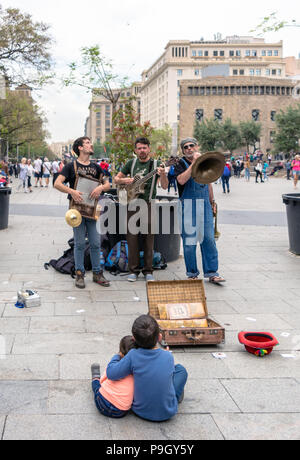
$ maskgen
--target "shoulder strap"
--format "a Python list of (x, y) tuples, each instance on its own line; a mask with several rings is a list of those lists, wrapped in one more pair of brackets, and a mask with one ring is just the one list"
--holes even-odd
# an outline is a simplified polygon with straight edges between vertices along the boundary
[(131, 176), (133, 179), (134, 175), (134, 169), (137, 161), (137, 157), (136, 156), (133, 160), (131, 168)]
[(187, 162), (183, 157), (182, 160), (184, 163), (187, 169), (189, 168), (189, 164)]
[[(156, 175), (154, 175), (152, 181), (151, 188), (149, 196), (149, 200), (152, 200), (153, 192), (156, 179)], [(157, 167), (157, 160), (154, 160), (154, 169), (153, 167), (154, 171)]]
[(75, 159), (73, 163), (74, 167), (75, 174), (77, 177), (77, 163)]

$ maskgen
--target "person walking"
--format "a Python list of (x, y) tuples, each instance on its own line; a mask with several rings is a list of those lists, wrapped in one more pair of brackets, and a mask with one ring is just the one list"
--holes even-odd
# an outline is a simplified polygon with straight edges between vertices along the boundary
[(298, 154), (297, 154), (292, 162), (292, 168), (294, 180), (294, 188), (297, 189), (297, 184), (299, 179), (300, 173), (300, 155)]
[(41, 158), (37, 158), (34, 162), (34, 164), (33, 164), (35, 172), (34, 173), (35, 179), (35, 183), (34, 187), (37, 187), (39, 181), (40, 187), (43, 187), (42, 180), (42, 174), (43, 176), (42, 169), (42, 162)]
[(250, 162), (249, 155), (248, 157), (245, 161), (245, 177), (246, 181), (250, 182), (250, 168), (251, 164)]
[(23, 157), (20, 164), (19, 183), (17, 189), (17, 191), (21, 191), (20, 190), (23, 186), (23, 191), (26, 193), (28, 193), (27, 186), (27, 174), (28, 168), (27, 164), (27, 160), (24, 156), (24, 159)]
[(42, 167), (43, 167), (43, 178), (45, 178), (45, 187), (48, 188), (49, 184), (50, 177), (51, 173), (51, 167), (52, 167), (50, 162), (49, 161), (47, 157), (45, 157), (44, 160)]
[(198, 151), (198, 143), (196, 139), (192, 138), (187, 138), (181, 141), (181, 148), (184, 155), (176, 165), (175, 170), (179, 192), (182, 212), (182, 235), (186, 272), (188, 279), (196, 279), (200, 273), (197, 266), (197, 261), (196, 252), (199, 236), (202, 241), (200, 245), (202, 257), (202, 266), (204, 275), (211, 283), (218, 284), (226, 281), (218, 274), (218, 253), (214, 236), (214, 222), (213, 217), (214, 197), (212, 184), (206, 185), (196, 182), (192, 177), (192, 168), (194, 164), (201, 155)]
[(262, 177), (262, 173), (263, 167), (261, 159), (260, 161), (259, 159), (255, 167), (256, 177), (256, 178), (255, 182), (258, 183), (258, 175), (260, 178), (261, 182), (264, 182)]
[(230, 189), (229, 182), (231, 175), (231, 168), (230, 163), (228, 160), (225, 165), (223, 173), (221, 177), (222, 183), (223, 191), (226, 195), (226, 191), (225, 186), (227, 189), (227, 193), (230, 193)]
[(286, 164), (285, 162), (286, 174), (287, 180), (290, 180), (290, 176), (291, 172), (292, 164), (290, 159), (287, 159)]
[[(75, 203), (83, 203), (82, 192), (74, 189), (76, 178), (80, 173), (100, 182), (95, 188), (90, 195), (91, 200), (99, 199), (100, 195), (110, 189), (110, 185), (108, 180), (103, 179), (104, 174), (100, 166), (90, 160), (90, 157), (93, 153), (93, 146), (89, 137), (83, 137), (76, 139), (73, 145), (73, 150), (79, 158), (66, 164), (55, 182), (55, 188), (61, 192), (68, 194), (68, 199), (73, 199)], [(84, 260), (84, 255), (86, 244), (86, 233), (88, 236), (93, 274), (93, 282), (105, 287), (109, 287), (110, 283), (104, 277), (101, 265), (100, 252), (100, 236), (97, 230), (97, 221), (82, 216), (82, 222), (78, 227), (73, 228), (74, 238), (75, 276), (76, 274), (75, 285), (77, 288), (84, 289), (85, 285), (84, 277), (85, 273)], [(69, 183), (70, 187), (66, 186), (65, 183)]]
[(266, 160), (263, 165), (263, 180), (266, 181), (268, 180), (267, 172), (269, 165), (269, 164)]
[(32, 185), (31, 180), (33, 176), (34, 172), (34, 168), (31, 162), (31, 159), (28, 159), (27, 166), (28, 167), (27, 172), (27, 186), (30, 193), (32, 193)]

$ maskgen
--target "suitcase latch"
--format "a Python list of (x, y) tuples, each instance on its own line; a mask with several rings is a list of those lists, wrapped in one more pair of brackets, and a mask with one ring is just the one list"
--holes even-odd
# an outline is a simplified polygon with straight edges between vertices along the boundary
[(186, 336), (187, 339), (196, 341), (200, 341), (203, 335), (205, 334), (204, 331), (192, 330), (183, 332)]
[(217, 335), (218, 334), (218, 330), (212, 330), (214, 329), (210, 330), (210, 335)]

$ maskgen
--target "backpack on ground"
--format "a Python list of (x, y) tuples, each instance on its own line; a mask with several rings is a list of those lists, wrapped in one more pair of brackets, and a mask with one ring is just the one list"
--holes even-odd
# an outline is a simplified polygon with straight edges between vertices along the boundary
[(106, 260), (105, 267), (109, 272), (115, 275), (119, 274), (121, 272), (128, 272), (128, 245), (127, 241), (123, 240), (115, 244), (109, 253)]
[[(48, 262), (50, 263), (44, 263), (44, 267), (47, 271), (51, 265), (54, 269), (62, 274), (66, 274), (71, 275), (74, 279), (75, 275), (75, 270), (74, 247), (74, 240), (73, 238), (68, 241), (70, 248), (65, 251), (62, 256), (58, 259), (53, 259)], [(84, 256), (84, 266), (86, 271), (91, 271), (92, 267), (90, 256), (90, 248), (87, 238), (86, 240), (86, 246)]]
[[(153, 258), (152, 267), (154, 270), (163, 270), (167, 268), (167, 263), (166, 263), (164, 258), (160, 252), (155, 252), (154, 250), (153, 254)], [(140, 268), (143, 268), (144, 266), (144, 252), (142, 251), (140, 251)]]

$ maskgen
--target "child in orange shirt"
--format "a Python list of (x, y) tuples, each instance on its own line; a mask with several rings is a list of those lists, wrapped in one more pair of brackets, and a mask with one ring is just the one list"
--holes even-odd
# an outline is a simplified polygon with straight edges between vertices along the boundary
[[(100, 368), (99, 364), (94, 364), (91, 366), (92, 376), (92, 387), (95, 397), (95, 403), (98, 409), (101, 413), (103, 415), (114, 418), (120, 418), (125, 416), (131, 408), (133, 400), (134, 388), (134, 382), (133, 375), (129, 375), (121, 380), (115, 381), (109, 380), (106, 375), (106, 370), (102, 377), (100, 377)], [(132, 336), (124, 336), (120, 342), (120, 355), (122, 359), (132, 348), (137, 348), (136, 344)]]

